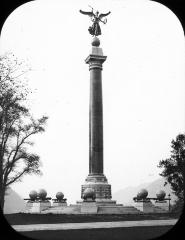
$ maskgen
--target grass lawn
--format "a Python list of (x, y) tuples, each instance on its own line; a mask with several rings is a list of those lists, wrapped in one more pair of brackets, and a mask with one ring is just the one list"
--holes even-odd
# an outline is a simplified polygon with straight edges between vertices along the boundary
[[(173, 226), (153, 226), (151, 227), (137, 227), (123, 228), (101, 229), (95, 229), (73, 230), (66, 230), (44, 231), (22, 232), (18, 234), (20, 234), (28, 237), (33, 239), (48, 240), (81, 240), (147, 240), (162, 236), (169, 231), (172, 227)], [(166, 238), (164, 239), (168, 239), (170, 238)]]
[(126, 221), (145, 220), (168, 219), (172, 219), (176, 218), (178, 219), (180, 217), (176, 214), (169, 213), (145, 214), (115, 214), (109, 215), (87, 214), (80, 215), (56, 214), (39, 214), (21, 213), (17, 213), (15, 214), (6, 214), (4, 215), (6, 219), (10, 225), (19, 225), (34, 224), (38, 224), (42, 223), (44, 224), (51, 223), (70, 223), (89, 222), (120, 221)]
[[(160, 236), (165, 235), (170, 229), (174, 230), (175, 227), (171, 226), (147, 226), (143, 227), (136, 227), (114, 228), (96, 229), (62, 230), (54, 230), (22, 232), (14, 232), (14, 234), (18, 235), (16, 239), (22, 239), (21, 236), (26, 236), (25, 240), (26, 239), (54, 240), (104, 240), (141, 240), (146, 240), (153, 239)], [(6, 219), (10, 225), (22, 225), (31, 224), (64, 223), (97, 222), (126, 221), (145, 220), (168, 219), (178, 219), (179, 215), (173, 213), (149, 214), (125, 214), (99, 215), (94, 214), (84, 215), (86, 214), (80, 215), (54, 214), (40, 214), (19, 213), (15, 214), (10, 214), (4, 215)], [(14, 235), (9, 239), (14, 239)], [(169, 236), (164, 239), (169, 239)]]

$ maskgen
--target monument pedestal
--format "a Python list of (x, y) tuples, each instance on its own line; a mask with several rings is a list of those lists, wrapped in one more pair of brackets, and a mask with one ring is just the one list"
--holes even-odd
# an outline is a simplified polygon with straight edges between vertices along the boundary
[(168, 201), (163, 200), (165, 201), (156, 201), (154, 204), (155, 207), (164, 211), (168, 212), (169, 210), (169, 206), (167, 202)]
[(30, 212), (30, 209), (32, 209), (34, 201), (31, 201), (31, 200), (27, 202), (26, 205), (25, 211), (28, 212)]
[(85, 181), (85, 184), (82, 185), (81, 192), (81, 198), (83, 198), (83, 194), (86, 188), (90, 188), (94, 189), (96, 196), (96, 201), (110, 200), (112, 198), (111, 193), (111, 186), (112, 185), (108, 184), (106, 177), (102, 174), (97, 175), (95, 174), (89, 174)]
[(52, 206), (51, 205), (50, 201), (33, 201), (35, 202), (30, 201), (28, 203), (27, 201), (26, 208), (26, 212), (33, 213), (40, 213), (44, 210), (48, 209)]
[(151, 201), (137, 201), (136, 203), (135, 201), (134, 207), (138, 209), (140, 211), (144, 213), (152, 213), (156, 210), (154, 210), (154, 206)]
[(83, 215), (83, 213), (86, 214), (94, 214), (95, 212), (95, 215), (98, 211), (98, 205), (97, 207), (96, 202), (90, 202), (86, 201), (88, 202), (82, 202), (81, 207), (81, 211), (80, 211)]

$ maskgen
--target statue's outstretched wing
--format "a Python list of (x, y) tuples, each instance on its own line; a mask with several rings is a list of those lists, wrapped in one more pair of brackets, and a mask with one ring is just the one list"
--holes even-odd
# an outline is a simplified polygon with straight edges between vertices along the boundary
[(87, 15), (91, 17), (95, 15), (94, 14), (93, 11), (89, 12), (84, 11), (80, 10), (79, 9), (80, 13)]
[(108, 13), (102, 14), (99, 15), (99, 19), (100, 19), (110, 14), (112, 12), (109, 11)]

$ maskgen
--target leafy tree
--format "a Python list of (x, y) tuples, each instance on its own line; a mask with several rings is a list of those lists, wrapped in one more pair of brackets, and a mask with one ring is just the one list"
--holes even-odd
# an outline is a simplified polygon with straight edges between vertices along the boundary
[(31, 151), (31, 147), (34, 143), (31, 141), (31, 137), (37, 133), (41, 133), (45, 131), (44, 127), (48, 118), (44, 116), (38, 119), (34, 119), (31, 114), (29, 109), (26, 106), (26, 101), (29, 91), (25, 82), (21, 81), (21, 77), (28, 69), (22, 68), (23, 64), (18, 61), (13, 55), (10, 54), (0, 57), (0, 202), (1, 210), (3, 210), (5, 193), (9, 186), (14, 183), (21, 180), (24, 175), (29, 174), (41, 174), (40, 167), (41, 164), (39, 156)]
[(166, 179), (166, 183), (168, 182), (171, 186), (172, 189), (174, 193), (177, 197), (180, 202), (184, 202), (184, 186), (185, 166), (185, 134), (179, 134), (176, 138), (175, 140), (172, 140), (171, 145), (172, 150), (171, 151), (171, 157), (165, 160), (161, 160), (158, 167), (163, 168), (163, 170), (161, 174), (160, 175), (164, 177)]

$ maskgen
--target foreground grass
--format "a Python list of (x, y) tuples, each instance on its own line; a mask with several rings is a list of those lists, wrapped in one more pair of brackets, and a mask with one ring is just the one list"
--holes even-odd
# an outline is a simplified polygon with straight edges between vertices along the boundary
[[(19, 233), (15, 232), (17, 239), (22, 239), (21, 237), (25, 236), (25, 239), (56, 240), (88, 240), (110, 240), (147, 240), (156, 238), (164, 235), (165, 239), (169, 239), (169, 230), (170, 232), (170, 236), (172, 235), (170, 229), (173, 231), (176, 226), (146, 226), (144, 227), (133, 227), (115, 228), (97, 229), (93, 229), (63, 230), (29, 231)], [(96, 215), (92, 214), (86, 215), (85, 214), (81, 215), (54, 214), (32, 214), (19, 213), (15, 214), (10, 214), (4, 215), (10, 225), (40, 224), (55, 223), (72, 223), (87, 222), (126, 221), (164, 219), (170, 219), (179, 218), (178, 214), (171, 213), (153, 214), (126, 214), (120, 215), (116, 214), (108, 215)], [(14, 239), (14, 235), (9, 239)]]
[(120, 221), (127, 221), (146, 220), (169, 219), (179, 218), (178, 214), (171, 213), (141, 214), (113, 214), (109, 215), (103, 214), (105, 215), (92, 214), (72, 215), (73, 214), (67, 215), (69, 214), (39, 214), (21, 213), (18, 213), (14, 214), (8, 214), (4, 215), (6, 219), (10, 225), (21, 225), (34, 224), (38, 224), (42, 223), (44, 224), (51, 223), (70, 223), (89, 222)]
[(172, 227), (173, 226), (154, 226), (150, 227), (134, 227), (134, 230), (132, 227), (128, 228), (123, 228), (101, 229), (95, 229), (73, 230), (65, 230), (45, 231), (23, 232), (21, 232), (21, 235), (26, 236), (33, 239), (48, 240), (81, 240), (105, 240), (103, 239), (110, 240), (108, 239), (115, 240), (146, 240), (153, 239), (157, 237), (162, 236), (168, 232)]

